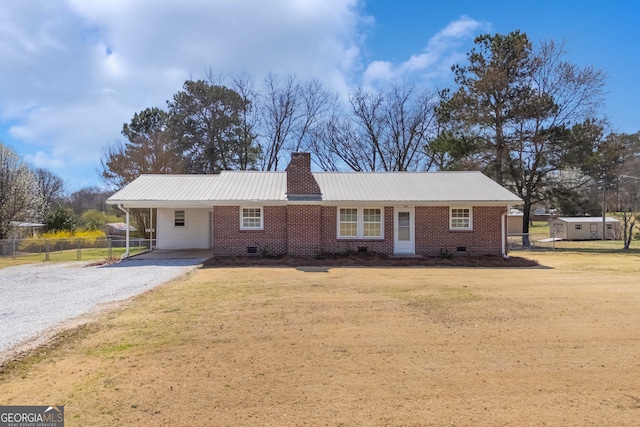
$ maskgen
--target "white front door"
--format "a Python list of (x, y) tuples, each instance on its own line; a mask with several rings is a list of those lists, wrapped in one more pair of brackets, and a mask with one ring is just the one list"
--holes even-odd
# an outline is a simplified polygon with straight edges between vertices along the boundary
[(394, 254), (415, 254), (415, 209), (412, 207), (394, 207)]

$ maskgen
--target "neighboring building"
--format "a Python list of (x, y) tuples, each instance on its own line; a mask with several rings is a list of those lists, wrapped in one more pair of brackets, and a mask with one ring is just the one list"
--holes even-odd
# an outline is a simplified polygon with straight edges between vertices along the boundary
[(509, 210), (507, 217), (507, 231), (508, 235), (522, 235), (523, 231), (523, 220), (524, 216), (523, 212), (517, 209), (513, 208)]
[(127, 227), (130, 232), (138, 230), (134, 227), (129, 225), (123, 222), (119, 222), (115, 223), (108, 223), (101, 229), (107, 236), (113, 235), (114, 236), (122, 236), (126, 235)]
[(11, 238), (18, 239), (37, 237), (37, 235), (43, 231), (46, 225), (41, 223), (34, 223), (26, 222), (10, 221), (11, 229), (10, 234)]
[(511, 205), (521, 204), (522, 200), (479, 172), (405, 172), (383, 173), (345, 172), (311, 172), (310, 153), (292, 153), (291, 161), (285, 172), (225, 171), (217, 175), (143, 175), (109, 198), (107, 202), (125, 208), (157, 208), (157, 249), (211, 248), (214, 256), (240, 256), (260, 253), (310, 256), (321, 253), (338, 253), (348, 251), (365, 251), (391, 254), (436, 256), (442, 254), (501, 255), (506, 251), (506, 215)]
[[(560, 217), (550, 221), (550, 238), (568, 240), (602, 240), (603, 224), (603, 217)], [(617, 239), (620, 233), (620, 221), (611, 217), (605, 217), (605, 237), (608, 241)]]
[(546, 222), (552, 220), (557, 210), (554, 209), (542, 208), (538, 208), (531, 211), (530, 216), (530, 220), (533, 221)]

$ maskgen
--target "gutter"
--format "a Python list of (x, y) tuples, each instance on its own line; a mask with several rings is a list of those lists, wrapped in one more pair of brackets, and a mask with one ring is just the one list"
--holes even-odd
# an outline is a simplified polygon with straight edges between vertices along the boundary
[(123, 207), (122, 203), (118, 203), (117, 207), (126, 214), (126, 250), (122, 257), (124, 258), (129, 257), (130, 249), (130, 214), (128, 209)]
[(502, 214), (501, 217), (501, 245), (502, 255), (504, 259), (509, 259), (509, 255), (508, 255), (506, 247), (507, 247), (506, 242), (506, 220), (508, 212), (508, 210)]

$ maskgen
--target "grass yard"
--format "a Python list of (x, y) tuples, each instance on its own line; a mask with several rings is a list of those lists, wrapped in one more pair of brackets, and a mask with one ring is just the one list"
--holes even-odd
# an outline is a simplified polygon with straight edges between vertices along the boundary
[(6, 364), (0, 374), (0, 405), (65, 404), (66, 426), (251, 426), (354, 425), (429, 426), (577, 426), (594, 425), (637, 426), (640, 415), (640, 254), (636, 253), (581, 253), (566, 251), (517, 254), (538, 259), (541, 268), (332, 268), (327, 271), (289, 268), (205, 268), (139, 297), (87, 326), (65, 333), (58, 342), (22, 361)]

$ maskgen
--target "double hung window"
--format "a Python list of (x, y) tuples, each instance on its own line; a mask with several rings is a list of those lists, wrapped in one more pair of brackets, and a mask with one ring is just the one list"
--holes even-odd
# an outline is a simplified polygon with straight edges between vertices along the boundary
[(472, 230), (472, 212), (471, 208), (450, 208), (450, 230)]
[(368, 239), (383, 238), (383, 210), (380, 208), (338, 208), (338, 238), (345, 239)]
[(263, 209), (260, 207), (253, 207), (251, 208), (242, 208), (240, 215), (240, 230), (263, 230)]
[(186, 225), (186, 212), (183, 210), (178, 210), (174, 211), (174, 226), (177, 227), (185, 227)]

